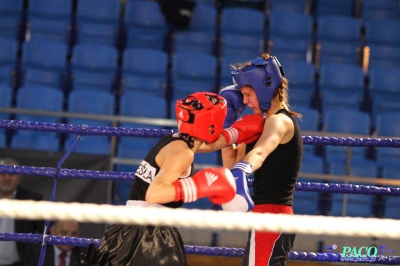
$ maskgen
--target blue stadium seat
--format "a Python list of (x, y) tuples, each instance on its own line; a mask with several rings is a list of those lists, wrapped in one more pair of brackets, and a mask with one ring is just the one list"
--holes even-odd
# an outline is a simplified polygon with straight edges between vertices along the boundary
[(400, 136), (400, 118), (398, 113), (393, 113), (391, 114), (382, 114), (377, 116), (376, 121), (376, 132), (378, 136)]
[[(392, 167), (390, 166), (395, 165), (397, 166), (400, 159), (400, 151), (398, 148), (390, 147), (378, 147), (376, 151), (376, 161), (379, 166), (384, 168), (388, 167)], [(390, 173), (388, 172), (390, 168), (389, 168), (387, 169), (386, 170), (386, 175), (387, 177)]]
[(125, 75), (123, 89), (124, 92), (132, 91), (139, 92), (143, 92), (152, 93), (156, 95), (165, 97), (166, 91), (166, 78), (161, 77), (157, 78), (154, 76), (141, 76), (138, 72), (137, 75)]
[[(235, 50), (240, 49), (242, 53), (246, 51), (251, 54), (260, 55), (260, 45), (263, 49), (264, 43), (259, 44), (265, 39), (265, 21), (266, 21), (264, 13), (260, 10), (242, 7), (227, 7), (221, 10), (221, 28), (220, 32), (222, 37), (220, 45), (221, 47), (221, 54), (222, 58), (230, 57)], [(235, 36), (239, 40), (237, 44), (228, 40)], [(250, 43), (249, 40), (253, 40)]]
[(385, 213), (384, 217), (386, 218), (393, 219), (400, 219), (400, 212), (398, 211), (400, 207), (400, 197), (398, 196), (389, 196), (386, 198), (385, 205)]
[(398, 62), (396, 62), (399, 57), (396, 53), (400, 44), (400, 37), (392, 33), (400, 31), (400, 21), (388, 19), (380, 19), (378, 20), (369, 20), (365, 21), (364, 25), (365, 29), (365, 45), (370, 48), (370, 53), (369, 64), (370, 68), (372, 67), (399, 66)]
[[(346, 209), (345, 216), (354, 217), (361, 217), (368, 218), (372, 216), (372, 211), (373, 197), (372, 195), (354, 194), (348, 194), (346, 202)], [(343, 201), (344, 199), (343, 194), (334, 194), (332, 202), (332, 216), (342, 216), (343, 206)]]
[(381, 20), (371, 20), (365, 21), (364, 25), (365, 29), (365, 44), (368, 45), (374, 44), (381, 45), (391, 46), (395, 46), (400, 44), (400, 37), (392, 33), (400, 31), (400, 21), (393, 20), (387, 19)]
[(122, 69), (124, 76), (132, 75), (133, 76), (148, 77), (156, 79), (160, 82), (165, 81), (167, 77), (168, 57), (167, 53), (161, 50), (154, 49), (148, 48), (129, 48), (124, 51), (123, 56), (123, 60)]
[[(400, 119), (398, 113), (391, 113), (387, 114), (383, 114), (377, 115), (376, 120), (376, 125), (375, 129), (377, 136), (384, 137), (396, 137), (400, 135)], [(384, 170), (386, 170), (385, 176), (386, 175), (392, 176), (388, 169), (395, 165), (398, 165), (400, 158), (400, 151), (398, 148), (390, 147), (377, 147), (376, 150), (376, 160), (379, 166), (385, 167), (388, 166), (389, 168)]]
[(174, 47), (174, 51), (184, 52), (182, 51), (188, 52), (192, 51), (208, 53), (212, 54), (215, 53), (216, 35), (217, 9), (211, 5), (203, 4), (197, 4), (192, 12), (192, 16), (190, 24), (188, 28), (183, 30), (176, 30), (173, 35)]
[(316, 92), (315, 79), (316, 81), (316, 72), (314, 64), (307, 63), (304, 59), (304, 61), (295, 60), (285, 61), (280, 60), (286, 74), (285, 78), (286, 77), (289, 81), (290, 99), (290, 104), (294, 109), (301, 106), (308, 107), (312, 107), (312, 100)]
[(350, 134), (369, 135), (370, 133), (370, 119), (368, 114), (361, 112), (357, 111), (353, 111), (347, 110), (349, 111), (335, 110), (327, 110), (323, 115), (323, 121), (324, 131), (329, 132), (334, 132), (346, 134)]
[(213, 1), (215, 0), (194, 0), (194, 3), (195, 1), (197, 5), (206, 5), (213, 6), (215, 2)]
[(400, 103), (398, 97), (387, 98), (383, 95), (375, 95), (373, 98), (371, 110), (372, 111), (371, 120), (373, 125), (376, 125), (376, 117), (381, 114), (385, 114), (398, 113), (400, 112)]
[(180, 79), (176, 78), (174, 79), (173, 90), (173, 95), (175, 99), (183, 98), (190, 94), (191, 94), (197, 91), (213, 91), (215, 88), (215, 83), (213, 80), (199, 79), (190, 80), (188, 77), (188, 79), (178, 78)]
[(67, 21), (72, 19), (72, 7), (73, 1), (69, 0), (29, 0), (29, 8), (28, 12), (30, 17), (41, 17)]
[[(120, 105), (120, 115), (125, 116), (145, 118), (149, 119), (154, 118), (165, 119), (167, 114), (167, 107), (165, 98), (151, 93), (130, 91), (124, 93), (121, 98)], [(119, 126), (126, 127), (131, 127), (152, 128), (163, 127), (145, 124), (135, 123), (121, 122)]]
[(17, 58), (17, 41), (13, 39), (2, 37), (0, 37), (0, 47), (3, 47), (0, 51), (0, 83), (6, 83), (11, 85), (14, 81), (19, 78), (20, 74), (17, 70), (16, 60)]
[[(88, 154), (101, 155), (108, 156), (110, 153), (111, 147), (110, 138), (106, 136), (83, 136), (81, 140), (79, 140), (73, 150), (74, 153)], [(76, 140), (78, 136), (72, 135), (70, 135), (66, 141), (65, 148), (67, 151)]]
[(213, 54), (215, 49), (214, 50), (215, 35), (210, 32), (206, 32), (190, 30), (191, 31), (182, 31), (174, 33), (174, 51), (185, 52), (192, 52), (190, 51), (199, 52)]
[(71, 29), (71, 25), (69, 21), (65, 21), (47, 18), (35, 17), (31, 17), (29, 20), (28, 36), (27, 41), (34, 40), (49, 40), (68, 44), (71, 40), (71, 36), (72, 34)]
[(117, 152), (117, 157), (121, 158), (141, 160), (145, 159), (145, 158), (148, 153), (159, 140), (159, 138), (132, 137), (123, 137), (119, 140)]
[(78, 44), (74, 48), (72, 63), (73, 83), (73, 90), (85, 90), (89, 89), (105, 91), (106, 92), (110, 92), (114, 90), (119, 82), (115, 80), (116, 74), (118, 55), (117, 49), (111, 46), (106, 45), (82, 44)]
[[(16, 108), (35, 110), (40, 111), (48, 111), (61, 112), (63, 109), (63, 98), (64, 96), (62, 91), (52, 87), (30, 86), (26, 86), (20, 88), (17, 92), (17, 103)], [(56, 116), (45, 116), (37, 115), (17, 114), (16, 117), (17, 120), (38, 122), (59, 123), (61, 118)]]
[[(168, 72), (168, 55), (165, 51), (149, 48), (129, 48), (124, 51), (122, 64), (123, 82), (123, 91), (142, 91), (149, 92), (165, 97), (166, 95)], [(143, 62), (147, 62), (144, 65)]]
[[(128, 172), (135, 173), (139, 165), (131, 164), (116, 164), (114, 170), (114, 171), (121, 172)], [(129, 186), (131, 185), (131, 181), (122, 181), (120, 182), (125, 182), (125, 185), (128, 185), (129, 182)]]
[[(351, 194), (346, 195), (346, 210), (345, 215), (353, 217), (370, 217), (372, 214), (373, 195)], [(353, 160), (350, 165), (349, 171), (349, 175), (357, 177), (364, 177), (377, 178), (378, 174), (378, 168), (377, 164), (373, 161), (369, 160)], [(343, 194), (334, 194), (332, 198), (332, 208), (331, 212), (333, 216), (341, 216), (343, 213), (343, 201), (345, 198)], [(346, 175), (345, 168), (341, 163), (337, 162), (333, 162), (330, 166), (330, 174), (341, 175)], [(350, 182), (353, 184), (366, 184), (361, 182)]]
[[(68, 100), (68, 111), (74, 113), (86, 114), (103, 115), (114, 115), (114, 107), (115, 101), (114, 96), (110, 93), (102, 91), (86, 90), (79, 90), (70, 92)], [(98, 120), (74, 118), (69, 118), (68, 120), (70, 124), (82, 125), (83, 124), (91, 126), (111, 126), (111, 121)]]
[(361, 6), (361, 16), (365, 21), (372, 20), (380, 20), (384, 19), (397, 20), (399, 19), (399, 4), (398, 0), (387, 0), (383, 1), (379, 0), (363, 0)]
[(293, 210), (295, 214), (304, 215), (317, 215), (318, 211), (318, 194), (317, 192), (307, 191), (295, 191), (294, 194), (293, 206)]
[(229, 32), (233, 33), (249, 35), (263, 35), (264, 31), (264, 27), (265, 19), (263, 12), (259, 10), (249, 8), (235, 7), (230, 7), (228, 8), (223, 8), (221, 16), (222, 16), (221, 27), (221, 33)]
[(2, 36), (1, 38), (0, 36), (0, 45), (2, 48), (0, 51), (0, 65), (9, 65), (13, 67), (14, 67), (16, 62), (17, 51), (18, 45), (16, 40), (8, 38)]
[[(324, 131), (334, 133), (348, 134), (363, 135), (370, 135), (370, 119), (368, 114), (357, 111), (347, 110), (327, 110), (323, 115), (323, 127)], [(341, 163), (341, 169), (345, 169), (346, 163), (347, 147), (343, 146), (325, 146), (325, 160), (330, 163), (337, 161)], [(351, 147), (352, 160), (359, 160), (363, 161), (365, 157), (365, 148), (359, 147)]]
[(99, 70), (94, 68), (92, 69), (85, 69), (77, 68), (73, 70), (73, 74), (72, 89), (75, 90), (88, 90), (108, 92), (113, 92), (119, 89), (116, 87), (118, 87), (114, 70), (110, 69), (104, 70)]
[(390, 112), (397, 109), (400, 98), (400, 81), (397, 77), (400, 73), (400, 68), (382, 67), (376, 67), (370, 66), (370, 69), (368, 73), (369, 79), (369, 89), (370, 95), (372, 102), (372, 109), (371, 111), (373, 124), (375, 121), (376, 117), (383, 108)]
[(400, 68), (400, 50), (399, 46), (395, 45), (376, 44), (372, 44), (368, 45), (369, 49), (369, 65), (375, 67), (389, 67)]
[[(301, 167), (300, 172), (312, 173), (323, 174), (325, 173), (325, 167), (323, 158), (309, 152), (305, 152), (303, 155), (303, 158)], [(314, 179), (308, 179), (300, 176), (298, 181), (307, 182), (321, 182), (321, 180), (317, 180), (311, 181)], [(312, 147), (314, 145), (304, 145), (304, 147), (308, 146)]]
[[(354, 158), (353, 156), (349, 166), (349, 170), (348, 174), (352, 176), (369, 177), (373, 178), (378, 176), (378, 166), (375, 161), (364, 159), (362, 154), (358, 155), (356, 153)], [(346, 154), (340, 154), (338, 150), (336, 154), (331, 154), (329, 160), (328, 158), (329, 164), (329, 173), (336, 175), (346, 175), (346, 157), (345, 159)], [(363, 149), (357, 148), (358, 150), (362, 152)], [(352, 182), (353, 184), (357, 184), (356, 182)]]
[(13, 71), (13, 66), (9, 65), (1, 66), (0, 64), (0, 84), (5, 85), (10, 85), (12, 84), (13, 76), (14, 78)]
[(368, 164), (366, 157), (366, 152), (367, 152), (366, 148), (360, 147), (355, 147), (333, 146), (326, 146), (324, 153), (324, 158), (331, 170), (330, 170), (332, 174), (345, 175), (346, 171), (346, 161), (350, 151), (351, 153), (351, 163), (356, 163), (360, 162)]
[(105, 45), (81, 44), (74, 46), (73, 61), (73, 68), (87, 68), (96, 70), (97, 69), (102, 70), (100, 69), (109, 70), (115, 70), (117, 62), (118, 54), (117, 50), (115, 48)]
[[(0, 91), (1, 95), (0, 100), (0, 107), (7, 107), (5, 108), (11, 107), (12, 93), (12, 88), (7, 84), (0, 84)], [(8, 119), (10, 118), (10, 114), (6, 113), (0, 113), (0, 119)]]
[[(294, 191), (294, 201), (293, 203), (294, 213), (297, 214), (316, 215), (318, 211), (318, 192), (302, 191)], [(313, 145), (304, 145), (303, 158), (301, 167), (300, 172), (305, 173), (324, 174), (325, 172), (324, 163), (323, 158), (318, 156), (314, 155), (312, 151)], [(308, 178), (304, 175), (300, 174), (297, 182), (322, 182), (322, 180)]]
[[(132, 183), (132, 181), (116, 181), (112, 183), (114, 183), (113, 192), (113, 204), (118, 205), (125, 205), (127, 200), (128, 200), (131, 187)], [(117, 165), (116, 170), (116, 171), (121, 172), (127, 172), (122, 170), (120, 167), (125, 167), (125, 165)]]
[(319, 80), (320, 92), (319, 96), (321, 100), (323, 110), (339, 109), (360, 111), (362, 106), (361, 104), (363, 101), (365, 92), (364, 89), (364, 74), (362, 68), (353, 64), (323, 64), (320, 68), (320, 76)]
[(79, 0), (77, 5), (76, 18), (76, 24), (78, 28), (78, 43), (99, 44), (114, 46), (112, 45), (119, 46), (118, 37), (122, 37), (119, 34), (120, 5), (120, 1), (116, 0), (100, 0), (95, 3), (90, 0)]
[(271, 53), (279, 58), (282, 57), (289, 58), (293, 60), (306, 61), (311, 62), (311, 58), (313, 41), (313, 17), (304, 13), (293, 13), (288, 15), (286, 11), (274, 12), (269, 16), (269, 48), (271, 49)]
[(315, 1), (315, 15), (319, 17), (321, 16), (332, 15), (342, 15), (350, 17), (354, 15), (354, 5), (353, 1), (343, 0), (332, 1), (330, 0), (319, 0)]
[(11, 143), (11, 148), (16, 149), (27, 149), (31, 150), (50, 151), (59, 151), (60, 140), (57, 134), (52, 132), (50, 133), (46, 133), (35, 131), (19, 131), (13, 135)]
[(32, 84), (36, 85), (56, 87), (62, 89), (64, 88), (64, 81), (67, 76), (67, 66), (68, 46), (64, 43), (46, 40), (35, 39), (29, 42), (24, 43), (22, 63), (22, 67), (25, 72), (24, 79), (24, 84), (27, 85)]
[[(70, 92), (68, 102), (69, 112), (74, 113), (86, 114), (105, 115), (114, 115), (114, 96), (110, 93), (102, 91), (88, 90), (79, 90)], [(110, 138), (106, 136), (84, 136), (82, 140), (79, 141), (74, 150), (74, 152), (86, 154), (109, 155), (111, 147)], [(111, 121), (106, 121), (91, 119), (69, 118), (68, 121), (70, 124), (77, 125), (102, 126), (111, 126)], [(65, 149), (68, 149), (76, 139), (77, 136), (71, 135), (67, 138)]]
[(212, 91), (215, 87), (216, 81), (217, 61), (216, 57), (206, 53), (182, 52), (177, 52), (173, 55), (172, 62), (172, 75), (174, 86), (174, 92), (173, 97), (177, 98), (183, 95), (185, 96), (196, 91)]
[(16, 73), (12, 74), (14, 69), (15, 71), (16, 69), (16, 62), (18, 45), (16, 40), (0, 37), (0, 47), (2, 47), (1, 51), (0, 52), (0, 83), (6, 83), (11, 85), (12, 84), (14, 79), (18, 73)]
[(0, 0), (0, 36), (10, 38), (15, 40), (20, 38), (19, 37), (21, 29), (20, 25), (22, 17), (23, 0), (17, 0), (13, 1), (5, 0)]
[(67, 87), (66, 83), (67, 77), (66, 71), (62, 71), (61, 69), (59, 73), (54, 71), (46, 69), (37, 68), (28, 66), (24, 68), (24, 73), (23, 86), (29, 86), (50, 87), (62, 90), (66, 89)]
[(319, 131), (320, 114), (319, 114), (318, 110), (309, 107), (303, 106), (299, 106), (291, 110), (302, 114), (302, 118), (297, 118), (298, 123), (302, 131)]
[(157, 2), (153, 1), (127, 1), (125, 8), (125, 25), (127, 32), (126, 48), (134, 47), (151, 48), (164, 50), (164, 48), (166, 35), (168, 30), (168, 26), (165, 18)]
[(72, 20), (72, 9), (73, 1), (55, 0), (30, 0), (28, 14), (29, 23), (28, 40), (31, 38), (36, 39), (42, 39), (63, 42), (69, 44), (72, 32), (71, 30)]
[(202, 3), (197, 3), (193, 11), (191, 21), (188, 30), (193, 31), (191, 30), (200, 31), (216, 31), (217, 15), (217, 9), (211, 5)]
[[(386, 151), (385, 150), (379, 155), (382, 157), (377, 159), (377, 165), (382, 167), (382, 177), (384, 178), (391, 179), (395, 179), (399, 180), (400, 178), (400, 167), (398, 163), (400, 157), (400, 153), (396, 150), (399, 150), (395, 148), (382, 148), (386, 150), (387, 154), (382, 153)], [(387, 158), (391, 160), (388, 161), (384, 160)], [(394, 157), (389, 157), (391, 155)], [(393, 151), (392, 153), (390, 152)]]
[(258, 56), (263, 53), (264, 49), (264, 39), (262, 35), (249, 35), (233, 33), (229, 32), (225, 32), (222, 36), (220, 45), (221, 47), (221, 54), (222, 58), (228, 58), (234, 55), (250, 58), (254, 58)]
[(50, 41), (40, 40), (34, 40), (24, 43), (23, 52), (24, 50), (23, 58), (23, 62), (24, 66), (28, 66), (42, 68), (51, 69), (59, 69), (63, 70), (66, 68), (67, 58), (67, 45), (63, 43)]
[(349, 110), (360, 111), (361, 107), (361, 103), (364, 95), (360, 92), (358, 96), (356, 93), (345, 93), (341, 94), (338, 90), (336, 93), (333, 89), (329, 89), (321, 88), (320, 91), (321, 102), (322, 108), (322, 112), (329, 110), (345, 110), (343, 111)]
[(400, 167), (398, 163), (400, 157), (400, 153), (397, 148), (392, 147), (390, 148), (379, 148), (378, 150), (377, 159), (376, 159), (378, 167), (380, 167), (381, 174), (382, 178), (399, 180), (400, 178)]
[(361, 33), (362, 25), (361, 21), (353, 17), (342, 15), (330, 15), (328, 16), (321, 16), (317, 18), (317, 32), (316, 36), (319, 49), (317, 50), (318, 54), (318, 63), (321, 65), (329, 63), (338, 63), (359, 64), (360, 60)]
[(0, 146), (1, 148), (5, 148), (7, 143), (6, 142), (6, 131), (4, 129), (0, 129)]
[(269, 0), (269, 7), (267, 7), (270, 12), (271, 13), (282, 12), (282, 11), (290, 13), (308, 13), (310, 9), (310, 7), (307, 0), (300, 0), (302, 1), (296, 0)]

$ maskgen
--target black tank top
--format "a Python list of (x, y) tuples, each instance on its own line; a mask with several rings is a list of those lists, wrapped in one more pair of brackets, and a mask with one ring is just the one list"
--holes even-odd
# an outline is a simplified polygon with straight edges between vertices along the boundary
[[(288, 116), (293, 121), (295, 130), (293, 138), (287, 144), (279, 144), (275, 150), (265, 159), (261, 167), (254, 172), (253, 195), (253, 200), (255, 204), (274, 204), (287, 205), (291, 206), (293, 202), (293, 194), (297, 180), (298, 175), (301, 165), (303, 150), (303, 142), (301, 136), (299, 127), (297, 122), (285, 109), (281, 109), (276, 114), (282, 113)], [(255, 143), (247, 145), (246, 152), (247, 153), (254, 148)]]
[[(145, 201), (145, 196), (148, 188), (153, 179), (159, 172), (160, 168), (157, 164), (155, 159), (160, 150), (165, 146), (171, 142), (178, 140), (182, 140), (186, 142), (189, 148), (193, 148), (194, 142), (193, 137), (185, 134), (177, 133), (173, 133), (175, 134), (168, 135), (162, 138), (149, 152), (136, 171), (134, 180), (130, 190), (129, 200), (136, 200)], [(162, 204), (164, 206), (172, 208), (177, 208), (181, 207), (183, 203), (181, 200), (177, 202), (173, 202)], [(189, 175), (179, 178), (185, 178), (193, 175), (194, 171), (194, 167), (193, 162), (191, 168)]]

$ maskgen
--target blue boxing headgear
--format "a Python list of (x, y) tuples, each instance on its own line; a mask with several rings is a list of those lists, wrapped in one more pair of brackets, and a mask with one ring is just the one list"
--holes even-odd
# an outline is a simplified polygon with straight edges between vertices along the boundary
[(244, 86), (247, 85), (251, 86), (255, 91), (258, 98), (259, 104), (260, 109), (265, 112), (270, 108), (273, 95), (276, 89), (281, 82), (283, 77), (285, 76), (283, 69), (278, 60), (275, 56), (271, 56), (266, 60), (260, 57), (256, 59), (251, 61), (251, 65), (243, 68), (239, 70), (235, 70), (231, 71), (234, 84), (237, 89), (239, 89)]

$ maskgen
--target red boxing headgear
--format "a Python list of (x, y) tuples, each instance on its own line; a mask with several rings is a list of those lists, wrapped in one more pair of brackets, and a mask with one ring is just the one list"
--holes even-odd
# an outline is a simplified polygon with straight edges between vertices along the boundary
[(225, 99), (217, 94), (210, 92), (197, 92), (177, 101), (175, 106), (178, 128), (180, 132), (196, 137), (208, 143), (211, 143), (217, 140), (221, 133), (223, 128), (223, 124), (227, 113), (227, 105)]

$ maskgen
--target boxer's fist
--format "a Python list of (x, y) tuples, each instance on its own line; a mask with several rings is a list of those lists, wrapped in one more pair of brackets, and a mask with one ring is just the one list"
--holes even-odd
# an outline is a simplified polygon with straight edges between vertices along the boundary
[(250, 163), (243, 161), (236, 163), (233, 167), (231, 171), (235, 179), (237, 189), (235, 197), (229, 202), (225, 203), (221, 206), (223, 210), (232, 211), (238, 211), (247, 212), (253, 209), (254, 203), (251, 198), (249, 192), (247, 182), (247, 178), (252, 172), (252, 167)]
[(227, 116), (226, 116), (224, 124), (224, 128), (226, 128), (232, 125), (237, 119), (239, 115), (243, 112), (246, 107), (246, 106), (243, 102), (243, 96), (240, 90), (237, 90), (234, 85), (233, 85), (223, 88), (219, 93), (219, 95), (226, 99), (227, 103)]
[(213, 204), (221, 204), (230, 201), (235, 197), (236, 189), (236, 185), (232, 174), (225, 166), (220, 168), (206, 168), (197, 172), (191, 177), (178, 180), (173, 183), (175, 190), (175, 201), (183, 200), (185, 202), (191, 202), (204, 197), (208, 197)]
[(234, 143), (238, 144), (243, 143), (248, 144), (253, 142), (257, 140), (261, 135), (263, 131), (265, 119), (260, 115), (253, 114), (249, 114), (244, 116), (231, 125), (229, 128), (223, 129), (222, 134), (225, 138), (228, 146), (234, 144)]

